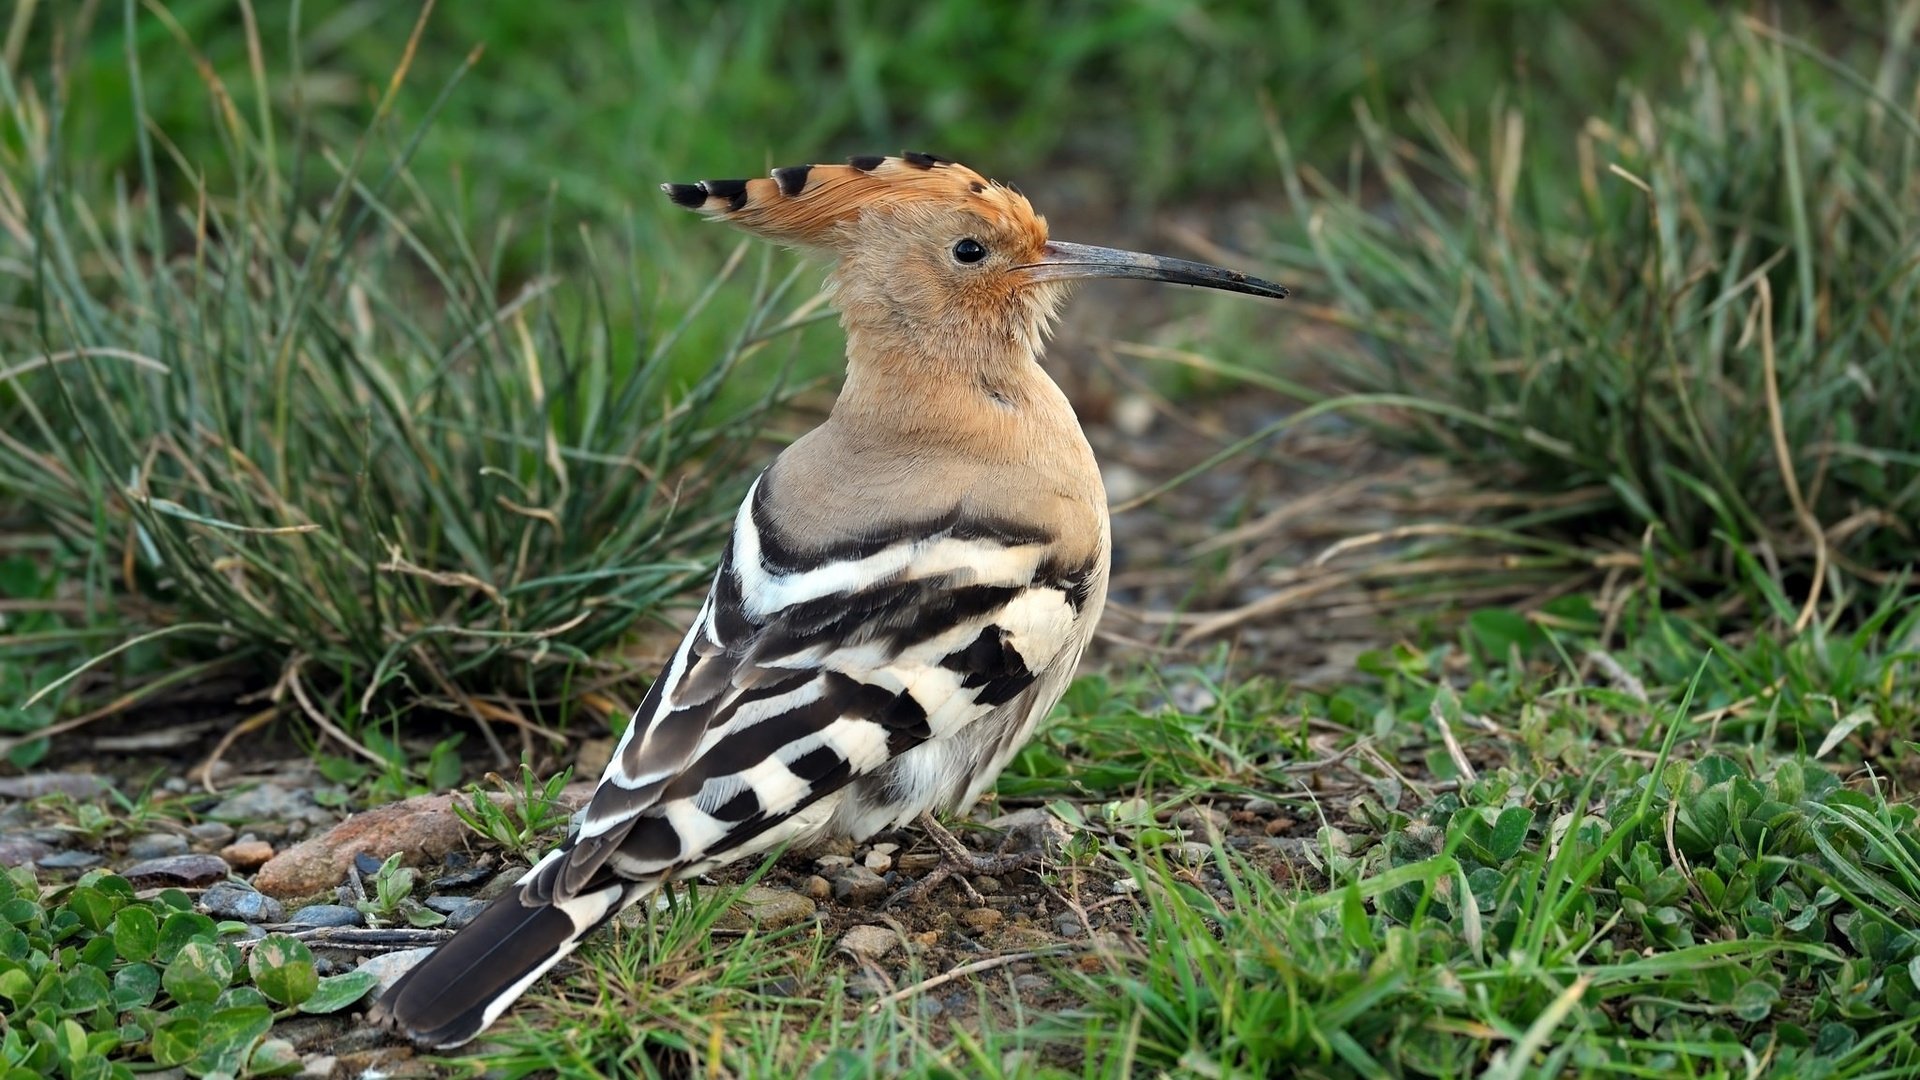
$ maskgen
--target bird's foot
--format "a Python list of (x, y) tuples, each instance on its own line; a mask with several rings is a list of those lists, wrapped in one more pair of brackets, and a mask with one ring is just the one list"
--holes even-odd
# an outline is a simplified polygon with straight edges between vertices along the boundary
[(943, 882), (951, 878), (957, 881), (974, 906), (986, 906), (987, 900), (969, 880), (976, 875), (998, 876), (1019, 869), (1030, 868), (1041, 861), (1041, 852), (998, 853), (991, 855), (978, 854), (965, 847), (953, 834), (935, 820), (931, 813), (922, 813), (916, 822), (940, 851), (943, 860), (914, 883), (896, 892), (883, 903), (883, 908), (893, 908), (921, 902)]

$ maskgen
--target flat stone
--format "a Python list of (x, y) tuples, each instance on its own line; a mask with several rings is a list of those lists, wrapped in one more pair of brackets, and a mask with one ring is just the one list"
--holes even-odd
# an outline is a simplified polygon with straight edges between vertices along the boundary
[(1067, 938), (1077, 938), (1083, 936), (1085, 932), (1085, 928), (1078, 915), (1068, 912), (1057, 916), (1054, 921), (1054, 930), (1061, 936)]
[(56, 870), (86, 870), (105, 863), (104, 857), (95, 853), (76, 850), (69, 850), (55, 853), (36, 860), (36, 864), (43, 869)]
[(337, 1057), (330, 1055), (313, 1055), (303, 1059), (301, 1071), (295, 1075), (295, 1080), (332, 1080), (338, 1061)]
[(265, 841), (255, 839), (239, 841), (222, 848), (219, 854), (237, 869), (246, 872), (251, 872), (262, 866), (272, 858), (275, 852), (273, 846)]
[(1010, 852), (1038, 851), (1049, 854), (1057, 853), (1072, 837), (1072, 829), (1046, 809), (1035, 807), (1021, 810), (994, 818), (986, 823), (987, 827), (1007, 834), (1013, 842), (1010, 846)]
[(226, 845), (233, 840), (236, 834), (233, 827), (224, 822), (214, 821), (204, 821), (188, 827), (186, 832), (197, 841), (215, 847)]
[(745, 891), (738, 906), (752, 922), (766, 929), (777, 929), (797, 924), (813, 917), (818, 909), (815, 902), (809, 898), (793, 891), (762, 886), (754, 886)]
[(58, 793), (81, 801), (96, 798), (113, 786), (107, 778), (85, 773), (53, 772), (0, 778), (0, 798), (31, 800)]
[(374, 956), (360, 965), (359, 970), (375, 975), (379, 981), (370, 997), (377, 998), (409, 971), (434, 951), (435, 945), (397, 951)]
[(816, 857), (815, 864), (823, 874), (831, 874), (854, 864), (851, 856), (833, 854)]
[(1280, 811), (1280, 805), (1274, 800), (1262, 797), (1254, 797), (1246, 800), (1243, 804), (1243, 809), (1247, 812), (1262, 817), (1271, 817), (1277, 815)]
[(137, 887), (167, 886), (198, 886), (225, 879), (231, 871), (229, 864), (218, 856), (203, 854), (187, 854), (141, 861), (121, 871), (121, 875)]
[(232, 882), (222, 881), (210, 886), (200, 899), (199, 905), (206, 914), (215, 918), (234, 919), (249, 923), (280, 923), (285, 921), (286, 915), (284, 908), (279, 902), (248, 887)]
[(1187, 841), (1173, 846), (1172, 852), (1178, 860), (1189, 865), (1202, 865), (1213, 858), (1213, 849), (1209, 844), (1192, 841)]
[(1230, 820), (1226, 814), (1207, 806), (1190, 805), (1175, 813), (1172, 819), (1173, 825), (1190, 831), (1196, 839), (1206, 839), (1218, 834), (1225, 834), (1230, 826)]
[(170, 833), (149, 833), (134, 838), (127, 845), (127, 857), (137, 860), (148, 860), (164, 858), (187, 853), (190, 845), (187, 837)]
[(851, 928), (841, 937), (838, 948), (862, 960), (875, 961), (884, 957), (899, 947), (901, 939), (894, 931), (885, 927), (870, 925), (859, 925)]
[(316, 804), (309, 789), (292, 789), (274, 782), (266, 782), (227, 797), (206, 812), (206, 817), (231, 823), (250, 824), (261, 821), (280, 821), (330, 819), (332, 815)]
[(435, 895), (427, 898), (423, 903), (427, 908), (447, 916), (446, 928), (458, 930), (470, 924), (489, 905), (490, 901), (469, 897)]
[(864, 905), (879, 900), (887, 891), (886, 882), (880, 876), (864, 866), (850, 866), (838, 873), (833, 880), (832, 886), (834, 898), (838, 901)]
[[(279, 897), (309, 896), (325, 891), (344, 879), (356, 856), (367, 855), (379, 861), (398, 851), (409, 865), (432, 865), (475, 837), (452, 809), (454, 794), (415, 797), (353, 815), (322, 834), (278, 853), (260, 869), (254, 883), (261, 891)], [(596, 782), (588, 781), (568, 785), (558, 799), (569, 810), (584, 806), (591, 797)], [(490, 795), (501, 804), (509, 798), (504, 792)]]
[(316, 927), (343, 927), (360, 926), (365, 918), (360, 911), (350, 906), (334, 904), (316, 904), (304, 907), (293, 913), (289, 921), (292, 925)]
[(868, 869), (878, 874), (884, 874), (892, 868), (894, 860), (890, 854), (876, 850), (866, 854), (862, 864)]
[(18, 835), (0, 836), (0, 867), (12, 867), (36, 862), (53, 854), (54, 848), (30, 836)]
[(1005, 917), (1003, 913), (993, 908), (973, 908), (962, 913), (960, 920), (963, 925), (976, 934), (991, 932), (1003, 923)]
[(511, 889), (527, 872), (529, 868), (524, 866), (510, 866), (498, 873), (474, 894), (475, 898), (490, 900), (494, 899)]
[(1047, 993), (1053, 989), (1053, 983), (1044, 976), (1029, 973), (1016, 976), (1013, 981), (1013, 987), (1017, 992), (1031, 994)]

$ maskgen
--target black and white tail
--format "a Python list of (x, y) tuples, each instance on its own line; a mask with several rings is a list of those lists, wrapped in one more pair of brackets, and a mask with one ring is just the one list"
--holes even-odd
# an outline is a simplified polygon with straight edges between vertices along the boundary
[(653, 887), (609, 877), (603, 885), (554, 903), (542, 875), (566, 855), (565, 847), (548, 855), (468, 925), (394, 984), (375, 1007), (371, 1020), (395, 1025), (419, 1045), (443, 1050), (464, 1044), (488, 1027), (548, 970), (573, 951), (584, 938)]

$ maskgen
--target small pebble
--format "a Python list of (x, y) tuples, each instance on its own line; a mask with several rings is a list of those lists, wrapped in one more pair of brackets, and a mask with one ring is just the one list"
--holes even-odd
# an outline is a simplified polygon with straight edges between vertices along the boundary
[(369, 877), (378, 873), (383, 865), (383, 860), (376, 857), (366, 852), (359, 852), (354, 855), (353, 866), (363, 877)]
[(836, 855), (846, 857), (850, 864), (855, 845), (849, 836), (838, 836), (818, 842), (810, 849), (819, 857), (824, 857)]
[(427, 898), (423, 903), (427, 908), (447, 916), (446, 927), (458, 931), (472, 922), (489, 905), (489, 901), (468, 897), (434, 895)]
[(510, 866), (500, 872), (475, 893), (475, 898), (491, 900), (505, 893), (527, 872), (528, 868), (524, 866)]
[(163, 790), (172, 794), (184, 794), (190, 789), (186, 779), (176, 776), (167, 778), (161, 785)]
[(833, 897), (838, 901), (860, 904), (869, 904), (881, 898), (887, 889), (886, 883), (878, 874), (863, 866), (849, 866), (834, 877), (832, 885)]
[(361, 964), (358, 970), (375, 975), (379, 982), (372, 996), (376, 998), (435, 950), (432, 945), (381, 954), (373, 957)]
[(0, 778), (0, 797), (23, 800), (30, 800), (57, 793), (63, 793), (77, 800), (87, 800), (97, 798), (112, 786), (107, 779), (94, 774), (55, 772)]
[(1140, 884), (1138, 880), (1131, 877), (1114, 879), (1109, 888), (1113, 893), (1121, 895), (1136, 893), (1140, 890)]
[(1034, 807), (1019, 810), (993, 818), (985, 823), (988, 828), (1007, 834), (1011, 841), (1010, 851), (1056, 851), (1073, 837), (1072, 829), (1046, 808)]
[(36, 864), (43, 869), (58, 870), (84, 870), (100, 865), (105, 861), (103, 857), (95, 853), (75, 850), (56, 852), (36, 860)]
[(885, 979), (873, 972), (859, 971), (847, 980), (846, 989), (849, 996), (857, 1001), (875, 998), (889, 992), (891, 988)]
[(813, 900), (792, 890), (756, 885), (745, 890), (735, 907), (721, 917), (723, 923), (738, 919), (738, 929), (745, 929), (748, 923), (766, 929), (779, 929), (812, 919), (817, 909)]
[(1213, 855), (1213, 849), (1209, 844), (1192, 841), (1187, 841), (1174, 846), (1173, 853), (1179, 860), (1190, 865), (1198, 865), (1209, 861)]
[(338, 1059), (332, 1055), (314, 1055), (304, 1059), (300, 1073), (296, 1074), (295, 1080), (330, 1080), (334, 1073)]
[(999, 879), (984, 875), (978, 875), (972, 881), (974, 888), (983, 895), (993, 895), (1001, 893), (1004, 888), (1003, 884)]
[(267, 782), (225, 798), (204, 814), (208, 818), (232, 822), (253, 823), (268, 821), (310, 820), (318, 808), (309, 791), (290, 789), (278, 783)]
[(1280, 813), (1280, 806), (1276, 801), (1262, 797), (1254, 797), (1246, 800), (1243, 804), (1243, 809), (1247, 812), (1262, 817), (1272, 817)]
[(147, 860), (164, 858), (187, 853), (190, 845), (187, 837), (170, 833), (149, 833), (133, 838), (127, 845), (127, 857), (136, 860)]
[(834, 854), (820, 856), (815, 860), (815, 864), (823, 874), (829, 874), (853, 865), (853, 859), (849, 856)]
[(1015, 977), (1012, 984), (1017, 992), (1032, 994), (1046, 993), (1053, 988), (1052, 982), (1045, 977), (1035, 974), (1023, 974)]
[(212, 847), (224, 846), (234, 840), (235, 832), (232, 826), (220, 821), (205, 821), (188, 827), (187, 832), (194, 840)]
[(1279, 836), (1291, 830), (1297, 824), (1292, 818), (1278, 817), (1268, 821), (1264, 828), (1266, 835), (1272, 837)]
[(881, 926), (861, 925), (849, 929), (841, 938), (839, 948), (860, 959), (872, 961), (884, 957), (900, 946), (899, 936), (892, 930)]
[(35, 862), (53, 854), (53, 848), (46, 844), (29, 836), (19, 835), (0, 836), (0, 867), (13, 867)]
[(831, 884), (825, 878), (818, 875), (810, 875), (803, 884), (803, 893), (816, 902), (828, 900), (832, 894)]
[(1001, 912), (992, 908), (973, 908), (961, 914), (961, 922), (971, 931), (977, 934), (988, 933), (1000, 926), (1005, 917)]
[(1123, 434), (1134, 440), (1145, 436), (1153, 425), (1156, 413), (1154, 403), (1144, 395), (1129, 394), (1120, 397), (1113, 405), (1111, 419), (1115, 427)]
[(239, 841), (222, 848), (219, 854), (238, 870), (250, 872), (257, 869), (271, 859), (275, 853), (273, 846), (265, 841), (254, 839)]
[(866, 868), (878, 874), (884, 874), (892, 868), (893, 860), (890, 854), (882, 852), (877, 849), (868, 853), (863, 861)]
[(1064, 913), (1056, 917), (1054, 925), (1056, 933), (1065, 938), (1078, 938), (1086, 932), (1078, 916), (1072, 913)]
[(494, 874), (493, 867), (473, 866), (432, 880), (430, 888), (437, 890), (460, 889), (486, 881)]
[(217, 856), (202, 854), (187, 854), (142, 861), (123, 869), (122, 876), (137, 887), (147, 887), (167, 885), (189, 886), (202, 885), (223, 879), (230, 873), (230, 865)]
[(919, 1017), (930, 1018), (938, 1016), (945, 1012), (945, 1006), (937, 999), (930, 996), (924, 996), (915, 1000), (913, 1010)]
[(315, 904), (303, 908), (293, 913), (289, 921), (293, 925), (316, 927), (339, 927), (360, 926), (363, 921), (363, 914), (355, 908), (336, 904)]
[(1183, 808), (1173, 816), (1172, 821), (1175, 826), (1189, 830), (1198, 840), (1227, 832), (1230, 822), (1226, 814), (1207, 806), (1192, 805)]
[(218, 919), (234, 919), (249, 923), (279, 923), (285, 920), (285, 910), (279, 902), (246, 886), (222, 880), (209, 887), (200, 899), (199, 905), (206, 914)]
[(871, 845), (870, 850), (873, 853), (890, 856), (894, 854), (900, 850), (900, 845), (895, 843), (888, 842)]

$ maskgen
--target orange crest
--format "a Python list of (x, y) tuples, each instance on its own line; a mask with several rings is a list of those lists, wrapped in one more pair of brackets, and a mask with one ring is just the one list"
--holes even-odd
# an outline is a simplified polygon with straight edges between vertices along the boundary
[(1036, 248), (1047, 241), (1046, 225), (1017, 188), (992, 180), (955, 161), (925, 153), (907, 152), (898, 157), (864, 156), (851, 158), (843, 165), (798, 165), (774, 169), (767, 179), (701, 181), (693, 184), (662, 184), (662, 190), (677, 204), (783, 243), (828, 248), (839, 246), (849, 226), (871, 211), (962, 210), (975, 213), (997, 232), (1019, 234)]

